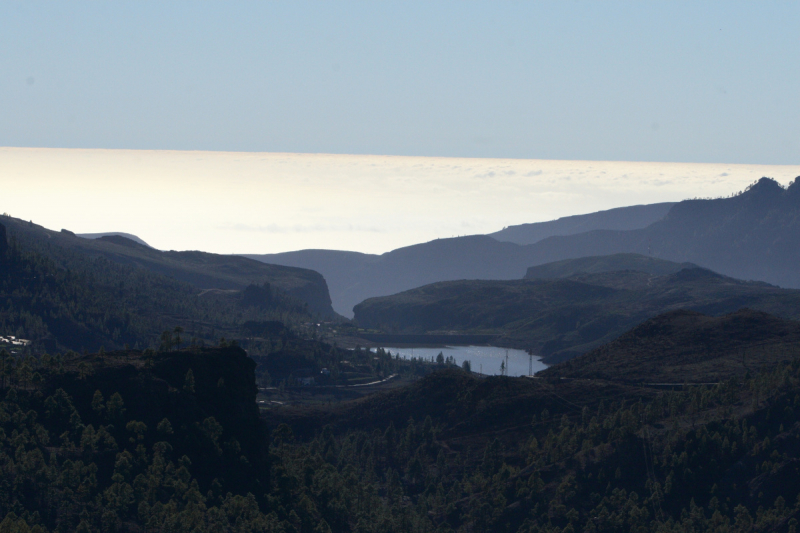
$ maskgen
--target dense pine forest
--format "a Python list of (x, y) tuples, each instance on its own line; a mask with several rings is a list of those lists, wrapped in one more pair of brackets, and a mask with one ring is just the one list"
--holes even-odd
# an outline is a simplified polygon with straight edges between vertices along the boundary
[[(639, 389), (599, 382), (581, 385), (524, 378), (478, 378), (460, 369), (441, 369), (404, 389), (338, 405), (336, 421), (310, 430), (300, 422), (295, 430), (275, 413), (264, 421), (256, 409), (255, 364), (236, 346), (165, 352), (111, 352), (84, 356), (28, 358), (5, 366), (0, 417), (2, 531), (682, 531), (795, 531), (799, 509), (798, 450), (800, 435), (800, 361), (786, 362), (741, 379), (733, 378), (715, 385), (674, 390)], [(324, 416), (322, 409), (305, 417)]]
[[(12, 239), (2, 240), (0, 281), (4, 303), (0, 317), (5, 334), (33, 340), (33, 345), (0, 350), (0, 532), (52, 531), (271, 532), (607, 532), (796, 531), (800, 507), (800, 371), (795, 322), (746, 311), (718, 318), (682, 311), (657, 317), (593, 352), (549, 369), (537, 378), (485, 377), (446, 361), (404, 360), (383, 350), (346, 349), (322, 340), (305, 305), (267, 284), (203, 295), (190, 285), (147, 270), (62, 250), (45, 250)], [(679, 364), (694, 383), (642, 383)], [(386, 382), (384, 389), (357, 388)]]

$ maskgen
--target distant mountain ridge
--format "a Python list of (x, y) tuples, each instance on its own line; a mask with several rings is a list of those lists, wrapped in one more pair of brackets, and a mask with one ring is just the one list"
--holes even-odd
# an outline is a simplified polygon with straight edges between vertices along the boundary
[[(380, 255), (324, 250), (307, 250), (277, 254), (245, 256), (265, 262), (315, 269), (328, 280), (334, 308), (341, 314), (352, 317), (351, 308), (367, 298), (393, 294), (434, 282), (464, 279), (508, 280), (522, 278), (530, 267), (567, 259), (623, 253), (634, 253), (680, 263), (690, 262), (736, 278), (758, 280), (791, 288), (800, 288), (800, 182), (796, 180), (785, 189), (772, 179), (763, 178), (741, 194), (732, 197), (708, 200), (688, 200), (672, 205), (664, 217), (644, 228), (626, 230), (600, 229), (563, 236), (550, 236), (533, 244), (523, 245), (499, 241), (490, 236), (483, 235), (437, 240), (402, 248)], [(667, 204), (653, 204), (662, 208)]]
[(557, 235), (568, 235), (592, 229), (627, 229), (640, 228), (664, 216), (673, 203), (660, 203), (619, 208), (590, 214), (565, 217), (554, 221), (513, 226), (492, 234), (440, 239), (397, 249), (380, 255), (346, 251), (314, 249), (274, 254), (242, 254), (246, 257), (270, 263), (311, 269), (322, 273), (328, 283), (334, 308), (343, 316), (352, 316), (353, 306), (369, 297), (387, 295), (430, 283), (458, 279), (517, 279), (523, 276), (528, 266), (536, 263), (535, 252), (519, 246)]
[(642, 272), (658, 276), (676, 273), (686, 268), (694, 268), (698, 266), (691, 263), (679, 263), (632, 253), (621, 253), (605, 256), (596, 256), (564, 260), (531, 267), (526, 272), (525, 279), (550, 279), (567, 278), (582, 274), (595, 274), (603, 272), (611, 272), (628, 270)]
[(352, 316), (352, 307), (370, 296), (391, 294), (437, 281), (453, 279), (520, 279), (531, 262), (520, 245), (500, 242), (483, 234), (465, 237), (441, 239), (394, 250), (381, 255), (366, 254), (328, 250), (304, 250), (279, 254), (256, 255), (252, 254), (243, 256), (261, 261), (290, 266), (306, 265), (303, 268), (312, 268), (323, 274), (329, 285), (335, 310), (346, 316)]
[(500, 231), (488, 234), (496, 240), (524, 245), (532, 244), (553, 236), (566, 236), (596, 230), (628, 230), (644, 228), (664, 217), (676, 202), (665, 202), (653, 204), (623, 207), (581, 215), (569, 216), (546, 222), (522, 224), (507, 227)]
[(644, 229), (627, 231), (600, 230), (566, 237), (552, 237), (534, 245), (538, 258), (553, 261), (564, 258), (621, 253), (638, 253), (679, 262), (689, 261), (729, 276), (744, 279), (760, 280), (785, 287), (800, 288), (800, 182), (797, 178), (786, 189), (770, 178), (763, 178), (741, 194), (727, 198), (683, 201), (672, 207), (666, 217)]

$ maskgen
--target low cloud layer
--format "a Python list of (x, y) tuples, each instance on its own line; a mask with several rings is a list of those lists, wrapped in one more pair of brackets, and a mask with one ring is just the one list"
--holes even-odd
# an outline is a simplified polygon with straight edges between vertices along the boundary
[(621, 206), (702, 197), (728, 196), (765, 175), (786, 184), (800, 173), (800, 166), (444, 158), (310, 154), (0, 148), (0, 170), (5, 188), (0, 211), (56, 229), (66, 228), (81, 234), (113, 230), (133, 233), (159, 249), (196, 249), (222, 253), (267, 253), (309, 248), (343, 249), (377, 253), (439, 237), (492, 232), (509, 225), (546, 220)]

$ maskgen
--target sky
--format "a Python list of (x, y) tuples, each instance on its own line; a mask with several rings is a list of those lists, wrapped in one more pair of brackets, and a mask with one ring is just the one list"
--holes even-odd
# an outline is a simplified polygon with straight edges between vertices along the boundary
[(495, 231), (503, 226), (633, 204), (730, 194), (765, 174), (785, 184), (798, 175), (800, 147), (800, 2), (468, 2), (122, 2), (8, 2), (0, 6), (0, 210), (57, 229), (64, 227), (78, 232), (129, 231), (160, 248), (253, 253), (331, 247), (376, 253), (438, 237)]
[(545, 159), (796, 164), (800, 150), (800, 33), (800, 2), (563, 1), (551, 2), (390, 2), (150, 2), (139, 0), (124, 2), (65, 2), (7, 1), (0, 8), (0, 146), (280, 152)]

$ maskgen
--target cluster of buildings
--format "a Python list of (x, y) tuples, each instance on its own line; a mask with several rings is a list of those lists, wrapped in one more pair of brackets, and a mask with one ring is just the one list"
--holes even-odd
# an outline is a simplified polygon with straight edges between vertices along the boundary
[(30, 340), (18, 338), (14, 336), (0, 336), (0, 343), (5, 344), (9, 344), (15, 346), (28, 346), (31, 342)]

